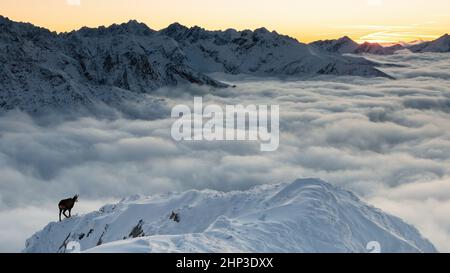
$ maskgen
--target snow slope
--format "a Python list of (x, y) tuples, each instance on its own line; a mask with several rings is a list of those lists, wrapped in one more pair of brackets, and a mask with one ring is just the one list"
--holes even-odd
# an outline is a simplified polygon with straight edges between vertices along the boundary
[[(27, 240), (24, 252), (65, 252), (67, 244), (71, 241), (80, 242), (82, 251), (93, 252), (283, 252), (367, 252), (366, 245), (372, 241), (379, 241), (382, 252), (435, 252), (433, 245), (421, 236), (417, 230), (396, 217), (387, 214), (364, 203), (351, 193), (318, 179), (301, 179), (289, 184), (267, 185), (259, 186), (246, 191), (220, 192), (207, 190), (199, 191), (193, 190), (182, 193), (172, 193), (148, 197), (138, 196), (129, 197), (114, 205), (106, 205), (98, 211), (59, 222), (53, 222)], [(179, 213), (180, 223), (168, 219), (172, 211)]]

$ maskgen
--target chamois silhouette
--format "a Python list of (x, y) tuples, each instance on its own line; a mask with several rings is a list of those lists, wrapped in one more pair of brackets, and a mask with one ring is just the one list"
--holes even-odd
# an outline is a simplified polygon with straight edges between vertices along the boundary
[[(61, 212), (66, 218), (70, 218), (71, 216), (71, 211), (75, 204), (75, 202), (78, 202), (78, 195), (76, 195), (72, 198), (65, 199), (60, 201), (58, 205), (59, 209), (59, 221), (61, 221)], [(68, 211), (69, 213), (68, 217), (65, 212)]]
[(179, 213), (176, 213), (172, 211), (171, 216), (168, 218), (178, 223), (180, 222), (180, 220)]

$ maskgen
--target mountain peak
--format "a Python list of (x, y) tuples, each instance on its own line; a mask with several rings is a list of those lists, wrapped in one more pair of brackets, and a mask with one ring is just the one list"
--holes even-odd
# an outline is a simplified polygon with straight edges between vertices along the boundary
[(130, 19), (129, 21), (121, 24), (121, 25), (131, 27), (137, 27), (135, 28), (143, 27), (148, 28), (146, 24), (138, 21), (135, 19)]
[(340, 54), (351, 53), (360, 45), (347, 36), (344, 36), (336, 40), (326, 40), (318, 41), (311, 43), (311, 45), (331, 53), (338, 53)]
[(189, 30), (189, 28), (177, 22), (170, 24), (169, 26), (164, 29), (163, 28), (160, 32), (168, 36), (173, 37), (177, 37), (182, 34), (183, 34)]
[(174, 29), (185, 30), (189, 29), (189, 28), (183, 25), (178, 22), (175, 22), (171, 24), (165, 29)]
[(137, 34), (148, 34), (154, 32), (154, 30), (150, 29), (146, 24), (133, 19), (134, 20), (129, 20), (128, 22), (120, 24), (121, 25), (113, 25), (109, 27), (110, 30), (123, 31), (130, 33)]
[(344, 36), (338, 39), (339, 41), (354, 42), (349, 36)]
[(83, 27), (77, 31), (70, 32), (70, 34), (76, 33), (80, 33), (84, 36), (90, 36), (114, 34), (125, 34), (144, 35), (148, 35), (155, 32), (155, 31), (149, 28), (145, 23), (139, 22), (136, 20), (128, 20), (130, 21), (119, 24), (113, 24), (107, 27), (103, 26), (96, 28), (87, 27)]
[[(13, 23), (13, 21), (12, 21), (7, 17), (1, 16), (0, 14), (0, 24), (3, 25), (8, 25)], [(17, 25), (19, 25), (22, 23), (17, 23)]]
[(259, 33), (263, 34), (270, 33), (270, 32), (267, 28), (263, 27), (261, 27), (254, 30), (255, 33)]

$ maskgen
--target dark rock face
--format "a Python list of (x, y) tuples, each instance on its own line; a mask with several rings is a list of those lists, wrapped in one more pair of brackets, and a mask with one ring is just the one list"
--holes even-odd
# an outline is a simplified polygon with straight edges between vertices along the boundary
[(128, 237), (130, 238), (134, 238), (141, 237), (145, 236), (145, 234), (142, 228), (143, 223), (144, 224), (143, 220), (140, 220), (136, 226), (132, 229)]

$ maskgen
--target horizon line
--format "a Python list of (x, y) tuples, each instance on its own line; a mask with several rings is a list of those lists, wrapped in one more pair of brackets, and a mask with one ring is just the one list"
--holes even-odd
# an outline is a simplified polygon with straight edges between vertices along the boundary
[(184, 24), (179, 21), (175, 21), (169, 24), (165, 27), (159, 29), (155, 29), (149, 26), (149, 24), (143, 21), (139, 20), (135, 18), (126, 19), (121, 22), (117, 22), (106, 24), (100, 24), (93, 26), (83, 25), (83, 26), (71, 28), (67, 30), (61, 31), (55, 30), (50, 27), (37, 24), (30, 21), (15, 20), (5, 15), (0, 14), (0, 16), (8, 20), (16, 23), (29, 24), (39, 28), (45, 29), (58, 35), (63, 34), (80, 31), (85, 28), (91, 29), (108, 28), (117, 25), (122, 25), (127, 24), (131, 22), (136, 22), (140, 24), (143, 24), (151, 30), (160, 31), (165, 29), (174, 24), (178, 24), (189, 29), (197, 27), (212, 32), (217, 31), (221, 31), (234, 30), (239, 32), (246, 31), (255, 31), (261, 29), (265, 29), (269, 32), (273, 33), (274, 32), (280, 35), (289, 37), (296, 40), (301, 43), (308, 44), (320, 41), (337, 40), (346, 37), (359, 44), (369, 43), (372, 44), (379, 44), (383, 46), (388, 46), (405, 43), (419, 42), (423, 42), (432, 41), (441, 37), (448, 35), (448, 32), (438, 35), (429, 35), (428, 39), (415, 39), (407, 41), (403, 40), (391, 41), (393, 42), (385, 41), (381, 41), (379, 42), (371, 40), (365, 40), (357, 39), (348, 34), (338, 34), (338, 38), (328, 38), (313, 40), (309, 42), (303, 41), (297, 37), (287, 34), (282, 33), (277, 30), (273, 29), (268, 29), (267, 27), (263, 26), (252, 28), (237, 28), (233, 27), (214, 29), (209, 29), (196, 24), (192, 25), (188, 25)]

